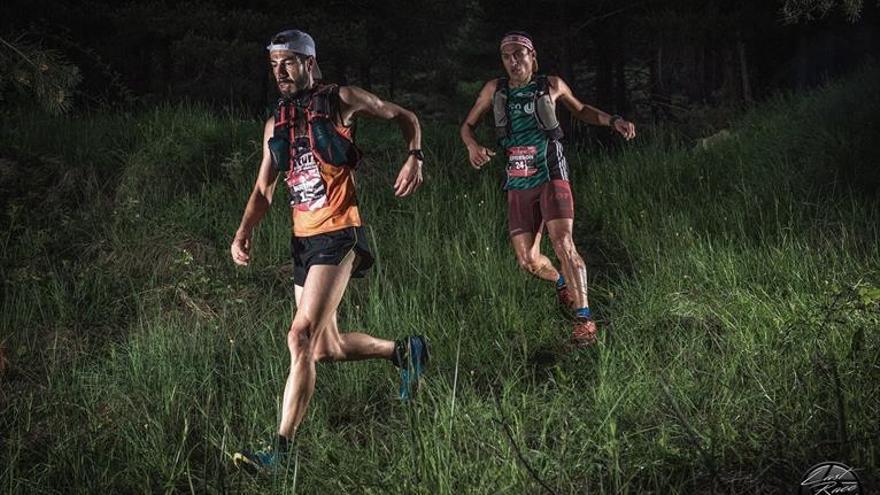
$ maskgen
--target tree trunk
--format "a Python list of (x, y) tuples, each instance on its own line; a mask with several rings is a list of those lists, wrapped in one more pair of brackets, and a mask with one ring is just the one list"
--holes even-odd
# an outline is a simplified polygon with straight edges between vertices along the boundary
[[(342, 86), (349, 85), (348, 72), (349, 61), (343, 57), (338, 57), (338, 62), (331, 68), (331, 72), (334, 76), (334, 82)], [(327, 77), (327, 73), (321, 75), (326, 79)], [(322, 70), (326, 71), (326, 66)]]
[(735, 57), (731, 49), (724, 49), (722, 59), (722, 89), (721, 91), (722, 99), (728, 102), (736, 100), (738, 92), (737, 88), (739, 85), (736, 81), (736, 74), (737, 70), (736, 66)]
[(749, 78), (749, 74), (747, 60), (747, 56), (744, 42), (740, 39), (737, 43), (737, 47), (739, 58), (740, 71), (742, 87), (742, 93), (743, 101), (750, 105), (753, 102), (751, 88)]
[(394, 57), (391, 57), (389, 68), (389, 81), (388, 85), (389, 91), (389, 99), (394, 99), (395, 95), (395, 85), (397, 78), (397, 65), (394, 60)]
[[(559, 42), (559, 75), (572, 89), (576, 95), (578, 86), (573, 68), (571, 49), (571, 41), (572, 35), (567, 26), (563, 28), (562, 35)], [(576, 143), (581, 141), (583, 137), (583, 133), (580, 128), (579, 124), (564, 105), (557, 105), (557, 112), (561, 127), (565, 135), (570, 142)], [(563, 19), (567, 18), (566, 1), (562, 1), (557, 4), (559, 18)]]
[(373, 92), (372, 91), (371, 65), (366, 62), (362, 62), (359, 68), (360, 76), (360, 80), (359, 82), (365, 90)]
[(654, 52), (654, 58), (649, 65), (649, 99), (652, 117), (654, 122), (658, 121), (660, 117), (658, 106), (656, 103), (657, 99), (662, 93), (662, 57), (663, 55), (662, 46), (659, 46)]
[[(599, 108), (607, 108), (612, 103), (614, 91), (613, 65), (609, 55), (609, 51), (602, 41), (597, 42), (597, 57), (598, 61), (597, 68), (597, 88), (596, 95)], [(603, 38), (600, 35), (599, 39)]]
[(168, 42), (164, 40), (157, 41), (156, 47), (152, 52), (152, 62), (153, 68), (151, 75), (150, 91), (157, 95), (167, 96), (170, 92), (172, 83), (174, 76), (172, 73), (172, 59), (170, 47)]
[(626, 114), (629, 110), (629, 106), (627, 84), (625, 71), (626, 59), (624, 53), (618, 53), (614, 70), (615, 74), (614, 97), (614, 103), (613, 108), (615, 113)]
[(711, 84), (711, 58), (712, 58), (708, 48), (704, 46), (694, 47), (694, 75), (693, 82), (689, 85), (691, 88), (691, 96), (694, 100), (701, 101), (705, 99), (707, 92), (706, 87)]
[(651, 66), (651, 89), (653, 93), (658, 94), (663, 93), (663, 47), (659, 45), (655, 52), (655, 57), (654, 62)]
[[(271, 72), (265, 69), (262, 71), (263, 75), (261, 79), (261, 91), (259, 97), (255, 102), (254, 108), (259, 111), (265, 108), (267, 102), (271, 101), (270, 90), (274, 82), (274, 78)], [(259, 117), (264, 119), (268, 117), (261, 112)]]
[(807, 29), (804, 25), (799, 26), (798, 41), (798, 46), (796, 58), (796, 80), (795, 85), (799, 90), (808, 87), (808, 72), (809, 56), (808, 52), (809, 48), (809, 43)]

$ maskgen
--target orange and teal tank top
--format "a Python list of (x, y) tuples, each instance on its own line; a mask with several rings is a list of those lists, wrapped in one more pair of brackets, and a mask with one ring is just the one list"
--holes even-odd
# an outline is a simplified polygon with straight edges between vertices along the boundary
[[(291, 166), (284, 179), (289, 191), (293, 234), (298, 237), (307, 237), (362, 225), (355, 188), (354, 172), (352, 167), (331, 165), (322, 161), (317, 153), (313, 152), (309, 133), (297, 131), (295, 135), (292, 151)], [(348, 139), (352, 138), (352, 128), (336, 125), (336, 131)]]

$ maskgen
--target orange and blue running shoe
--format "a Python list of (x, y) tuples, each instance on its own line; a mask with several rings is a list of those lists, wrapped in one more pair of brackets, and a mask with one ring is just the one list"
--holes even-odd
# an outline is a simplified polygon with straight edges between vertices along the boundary
[(574, 324), (570, 339), (570, 343), (577, 348), (586, 348), (596, 343), (598, 330), (596, 324), (592, 319), (586, 318), (576, 318)]

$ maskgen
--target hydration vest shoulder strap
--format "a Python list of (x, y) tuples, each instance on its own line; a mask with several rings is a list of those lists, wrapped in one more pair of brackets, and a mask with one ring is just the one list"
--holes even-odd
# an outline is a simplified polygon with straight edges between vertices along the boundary
[(534, 98), (535, 108), (535, 116), (539, 127), (550, 140), (561, 140), (564, 134), (557, 118), (555, 104), (550, 93), (549, 80), (548, 76), (541, 74), (534, 77), (537, 87)]
[[(343, 123), (342, 113), (339, 94), (340, 86), (335, 84), (330, 84), (326, 85), (322, 85), (313, 92), (309, 104), (309, 120), (318, 117), (325, 117), (330, 119), (335, 125)], [(354, 134), (352, 134), (352, 139), (354, 138)]]
[(344, 167), (356, 168), (362, 160), (362, 154), (355, 144), (353, 132), (347, 136), (339, 131), (338, 127), (342, 121), (339, 93), (339, 86), (334, 84), (317, 86), (309, 95), (306, 107), (306, 122), (311, 150), (321, 163), (339, 167)]
[(285, 172), (289, 170), (291, 165), (291, 144), (293, 137), (293, 131), (295, 116), (295, 106), (282, 99), (279, 102), (273, 113), (275, 121), (273, 132), (273, 136), (269, 138), (267, 143), (272, 161), (273, 167), (280, 172)]
[(282, 99), (280, 100), (273, 114), (275, 119), (274, 130), (274, 135), (287, 137), (294, 125), (296, 117), (296, 106)]
[(537, 98), (546, 94), (549, 94), (549, 81), (547, 76), (543, 74), (537, 74), (534, 78), (537, 86), (537, 90), (536, 97)]
[(311, 95), (308, 107), (309, 112), (317, 116), (329, 116), (333, 114), (334, 107), (339, 107), (333, 100), (338, 100), (338, 86), (334, 84), (322, 85), (316, 88)]
[(496, 138), (500, 140), (511, 135), (511, 125), (508, 106), (509, 94), (509, 81), (507, 77), (501, 77), (497, 79), (496, 88), (493, 97), (493, 113), (495, 124), (495, 130)]

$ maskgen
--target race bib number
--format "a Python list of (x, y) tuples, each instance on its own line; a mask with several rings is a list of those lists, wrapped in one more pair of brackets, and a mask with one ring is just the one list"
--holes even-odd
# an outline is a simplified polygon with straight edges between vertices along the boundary
[(535, 175), (538, 171), (537, 167), (535, 163), (538, 150), (536, 146), (514, 146), (507, 149), (508, 161), (507, 173), (509, 177), (529, 177)]
[(312, 211), (324, 207), (326, 203), (326, 186), (320, 172), (319, 165), (308, 144), (308, 139), (296, 141), (296, 157), (293, 162), (293, 166), (286, 176), (286, 181), (290, 194), (291, 206), (301, 211)]

